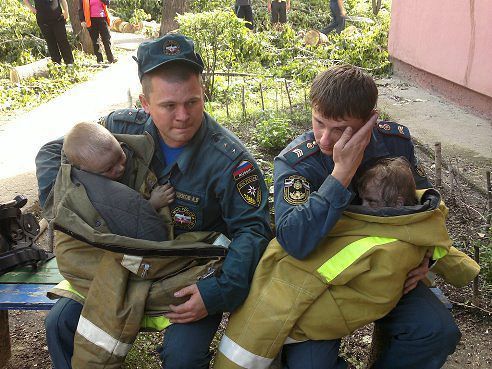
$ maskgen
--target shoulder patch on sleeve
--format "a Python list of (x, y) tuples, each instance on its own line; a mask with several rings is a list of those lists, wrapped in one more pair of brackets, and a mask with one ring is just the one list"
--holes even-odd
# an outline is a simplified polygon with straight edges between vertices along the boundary
[(395, 122), (385, 121), (379, 121), (376, 126), (379, 132), (385, 135), (393, 136), (397, 136), (406, 139), (410, 140), (411, 138), (409, 130), (406, 126), (399, 124)]
[(292, 205), (297, 205), (304, 204), (308, 199), (311, 192), (310, 184), (306, 178), (302, 176), (298, 175), (292, 175), (284, 179), (284, 188), (283, 192), (284, 196), (284, 200), (288, 203)]
[(308, 140), (303, 142), (296, 146), (286, 153), (284, 154), (284, 158), (292, 165), (297, 163), (314, 154), (320, 150), (315, 140)]
[(221, 152), (227, 156), (230, 160), (235, 160), (243, 153), (243, 149), (232, 140), (224, 135), (218, 133), (212, 134), (212, 141), (215, 147)]
[(121, 109), (116, 111), (111, 115), (112, 121), (118, 121), (126, 123), (143, 124), (148, 120), (148, 114), (142, 109)]
[(257, 207), (261, 206), (262, 198), (262, 192), (260, 183), (259, 179), (259, 175), (258, 171), (251, 161), (247, 160), (242, 160), (239, 164), (234, 167), (232, 174), (233, 178), (236, 183), (236, 187), (238, 192), (246, 203), (252, 206)]

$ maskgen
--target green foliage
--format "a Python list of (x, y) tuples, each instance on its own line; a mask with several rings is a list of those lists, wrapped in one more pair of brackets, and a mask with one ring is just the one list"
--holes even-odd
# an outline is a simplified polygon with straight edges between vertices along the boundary
[(0, 12), (0, 78), (8, 78), (8, 64), (13, 66), (20, 65), (30, 62), (43, 57), (47, 55), (46, 43), (41, 37), (40, 31), (33, 14), (22, 4), (17, 0), (3, 0)]
[(46, 77), (32, 78), (22, 81), (21, 83), (13, 84), (7, 79), (0, 80), (0, 110), (7, 113), (22, 109), (35, 107), (69, 89), (76, 83), (82, 82), (87, 80), (94, 74), (94, 70), (97, 66), (93, 68), (82, 66), (79, 62), (86, 58), (93, 57), (87, 56), (78, 50), (74, 50), (74, 55), (78, 63), (68, 66), (49, 63), (49, 75)]
[(371, 71), (376, 74), (388, 73), (390, 64), (388, 57), (387, 47), (389, 26), (389, 16), (381, 19), (377, 27), (365, 24), (357, 28), (354, 26), (347, 27), (339, 36), (335, 33), (329, 35), (333, 42), (332, 47), (327, 47), (328, 57), (330, 60), (334, 60), (358, 66)]
[(186, 13), (182, 15), (178, 15), (177, 20), (180, 27), (180, 32), (194, 39), (197, 50), (203, 58), (206, 76), (205, 83), (208, 96), (212, 99), (214, 91), (215, 75), (215, 71), (219, 69), (231, 69), (236, 67), (240, 63), (245, 62), (247, 53), (241, 51), (248, 48), (249, 40), (249, 31), (245, 28), (243, 20), (236, 17), (232, 11), (214, 10), (216, 11), (204, 12), (195, 14), (191, 13)]
[(484, 242), (480, 247), (480, 260), (481, 274), (485, 280), (488, 284), (492, 284), (492, 244), (488, 240), (492, 239), (491, 238), (492, 234), (490, 231), (489, 235), (487, 242)]
[(254, 134), (254, 137), (260, 147), (271, 150), (279, 150), (285, 147), (294, 137), (294, 132), (291, 127), (292, 121), (284, 115), (272, 114), (256, 125), (256, 130)]
[(135, 9), (132, 16), (129, 20), (130, 23), (133, 24), (137, 24), (142, 21), (147, 21), (151, 20), (152, 16), (144, 11), (146, 10), (140, 9)]
[(162, 12), (162, 0), (112, 0), (111, 5), (111, 9), (115, 14), (123, 19), (128, 20), (133, 16), (135, 11), (140, 9), (151, 16), (155, 20), (160, 20)]
[(225, 10), (223, 11), (231, 10), (233, 6), (233, 1), (229, 1), (229, 2), (221, 0), (194, 0), (191, 6), (191, 12), (195, 13), (212, 11), (217, 10)]

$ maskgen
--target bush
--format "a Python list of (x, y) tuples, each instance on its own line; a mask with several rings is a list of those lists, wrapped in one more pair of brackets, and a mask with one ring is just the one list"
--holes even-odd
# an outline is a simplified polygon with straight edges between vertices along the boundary
[(232, 11), (214, 10), (216, 11), (204, 12), (195, 14), (191, 13), (186, 13), (177, 17), (180, 32), (192, 38), (195, 42), (196, 48), (203, 60), (205, 65), (205, 80), (206, 92), (209, 98), (213, 99), (214, 92), (215, 74), (215, 70), (224, 70), (236, 68), (239, 64), (244, 62), (246, 57), (251, 57), (252, 53), (242, 50), (250, 50), (248, 45), (251, 44), (248, 30), (244, 25), (244, 21), (236, 17)]
[(25, 64), (39, 59), (48, 55), (45, 41), (40, 37), (42, 37), (34, 15), (22, 4), (17, 0), (3, 0), (0, 12), (0, 78), (8, 78), (8, 64), (13, 66)]
[(294, 131), (291, 127), (291, 119), (281, 116), (277, 116), (273, 115), (257, 124), (255, 134), (254, 132), (254, 137), (260, 147), (270, 150), (281, 150), (291, 141), (294, 135)]
[(125, 20), (129, 20), (134, 14), (135, 10), (140, 9), (151, 16), (153, 20), (160, 21), (162, 13), (162, 0), (112, 0), (110, 8), (113, 10), (114, 14), (120, 17)]

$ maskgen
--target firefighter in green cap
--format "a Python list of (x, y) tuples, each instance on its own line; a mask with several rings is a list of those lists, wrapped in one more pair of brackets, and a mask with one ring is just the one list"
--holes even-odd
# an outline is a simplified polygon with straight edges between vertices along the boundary
[[(174, 231), (177, 235), (192, 231), (215, 231), (224, 233), (231, 241), (220, 275), (204, 279), (175, 292), (175, 296), (187, 298), (183, 304), (176, 306), (166, 316), (173, 324), (167, 328), (160, 356), (166, 368), (208, 368), (211, 357), (209, 346), (221, 320), (222, 313), (232, 311), (240, 305), (247, 296), (254, 270), (271, 236), (267, 203), (267, 190), (261, 173), (255, 161), (240, 141), (205, 112), (201, 73), (204, 66), (199, 54), (195, 53), (193, 41), (183, 35), (172, 34), (140, 45), (136, 59), (142, 87), (140, 98), (143, 109), (126, 109), (113, 112), (101, 121), (112, 133), (133, 134), (149, 133), (154, 141), (155, 151), (150, 165), (160, 185), (169, 182), (175, 190), (176, 197), (170, 208), (174, 223)], [(54, 368), (71, 368), (73, 341), (82, 307), (80, 303), (63, 297), (55, 305), (46, 319), (47, 341)], [(60, 165), (62, 139), (48, 143), (42, 147), (36, 159), (40, 204), (44, 206)]]

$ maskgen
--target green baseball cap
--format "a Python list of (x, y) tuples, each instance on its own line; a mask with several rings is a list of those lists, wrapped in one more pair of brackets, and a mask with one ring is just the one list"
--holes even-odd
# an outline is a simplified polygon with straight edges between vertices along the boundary
[(154, 40), (141, 43), (137, 51), (137, 57), (132, 57), (138, 62), (138, 69), (139, 79), (142, 80), (143, 75), (167, 63), (174, 62), (181, 62), (186, 63), (193, 67), (201, 73), (204, 67), (203, 61), (199, 54), (194, 52), (194, 44), (193, 40), (181, 34), (169, 34)]

